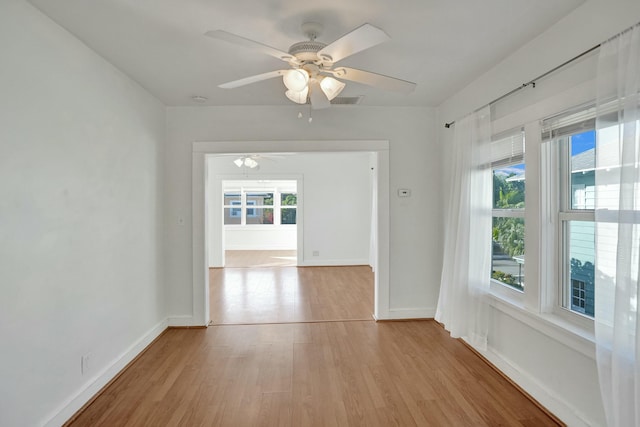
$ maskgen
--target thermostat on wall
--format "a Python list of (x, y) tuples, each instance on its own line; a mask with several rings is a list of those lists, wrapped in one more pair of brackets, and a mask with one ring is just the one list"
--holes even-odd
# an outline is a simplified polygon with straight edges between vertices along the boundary
[(411, 190), (409, 189), (398, 189), (397, 191), (398, 197), (410, 197), (411, 195)]

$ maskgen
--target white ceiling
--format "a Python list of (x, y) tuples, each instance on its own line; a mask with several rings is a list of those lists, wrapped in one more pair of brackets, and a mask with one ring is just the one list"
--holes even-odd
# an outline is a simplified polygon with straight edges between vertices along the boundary
[(339, 65), (362, 69), (417, 82), (415, 93), (402, 95), (350, 82), (340, 96), (364, 96), (361, 105), (412, 106), (436, 106), (501, 60), (582, 4), (584, 0), (405, 0), (395, 2), (386, 0), (327, 0), (319, 2), (287, 0), (29, 0), (34, 5), (168, 105), (194, 105), (192, 95), (208, 97), (207, 105), (289, 105), (281, 79), (271, 79), (235, 89), (220, 89), (217, 84), (282, 68), (286, 64), (272, 57), (203, 36), (207, 30), (222, 29), (285, 51), (293, 43), (305, 40), (299, 26), (304, 22), (313, 21), (324, 24), (324, 32), (317, 40), (329, 43), (366, 22), (382, 28), (392, 40), (339, 61)]

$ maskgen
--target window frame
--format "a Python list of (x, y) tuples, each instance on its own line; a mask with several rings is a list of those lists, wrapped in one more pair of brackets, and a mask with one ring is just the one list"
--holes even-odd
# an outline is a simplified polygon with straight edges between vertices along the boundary
[[(526, 159), (526, 142), (524, 125), (512, 129), (493, 136), (492, 141), (492, 146), (502, 140), (511, 138), (520, 133), (522, 138), (522, 153), (513, 154), (505, 152), (503, 156), (498, 158), (492, 159), (491, 166), (491, 172), (492, 176), (491, 183), (493, 187), (493, 176), (495, 170), (515, 165), (522, 164), (525, 166), (525, 177), (527, 168)], [(490, 282), (490, 291), (512, 300), (522, 301), (524, 293), (524, 289), (519, 289), (492, 277), (493, 268), (489, 272)], [(527, 204), (526, 185), (525, 180), (525, 206), (522, 208), (492, 208), (492, 225), (494, 218), (522, 218), (524, 221), (525, 254), (527, 249), (526, 238), (527, 232), (526, 209)], [(526, 263), (523, 263), (522, 269), (526, 278)], [(493, 258), (493, 245), (490, 252)], [(493, 201), (494, 195), (492, 190), (491, 195)], [(492, 258), (491, 265), (493, 267), (493, 260)]]
[[(281, 194), (295, 194), (297, 203), (298, 191), (289, 189), (283, 190), (276, 187), (263, 188), (241, 187), (238, 189), (230, 189), (222, 191), (223, 201), (222, 207), (223, 211), (222, 217), (223, 223), (223, 227), (237, 228), (242, 227), (256, 228), (275, 227), (296, 227), (298, 220), (297, 215), (298, 205), (281, 205)], [(248, 223), (246, 218), (255, 218), (259, 216), (258, 210), (269, 209), (273, 211), (273, 222), (265, 224), (257, 223)], [(281, 224), (281, 210), (283, 207), (296, 209), (296, 222), (292, 224)], [(273, 200), (273, 204), (267, 205), (259, 205), (256, 200), (248, 200), (248, 196), (252, 194), (264, 194), (271, 193)], [(229, 213), (229, 217), (234, 218), (240, 217), (241, 220), (239, 224), (228, 224), (224, 223), (225, 216), (224, 209), (231, 209)], [(233, 200), (225, 205), (224, 201), (225, 193), (236, 192), (240, 194), (240, 201)], [(236, 213), (239, 208), (240, 216)]]
[[(572, 286), (570, 256), (570, 242), (569, 229), (571, 221), (590, 222), (595, 223), (595, 209), (576, 209), (572, 208), (571, 169), (571, 136), (595, 130), (595, 121), (591, 116), (594, 112), (593, 103), (589, 104), (568, 109), (555, 115), (562, 124), (553, 130), (559, 133), (555, 137), (547, 126), (541, 126), (541, 136), (548, 146), (549, 154), (546, 160), (548, 164), (545, 169), (550, 172), (547, 177), (549, 184), (545, 197), (552, 200), (547, 211), (541, 213), (548, 218), (551, 232), (547, 242), (555, 242), (555, 245), (545, 245), (555, 253), (553, 262), (548, 257), (541, 262), (540, 268), (549, 272), (548, 281), (542, 285), (551, 297), (547, 302), (548, 311), (566, 321), (592, 334), (594, 327), (593, 316), (572, 309)], [(555, 120), (553, 116), (540, 122)]]

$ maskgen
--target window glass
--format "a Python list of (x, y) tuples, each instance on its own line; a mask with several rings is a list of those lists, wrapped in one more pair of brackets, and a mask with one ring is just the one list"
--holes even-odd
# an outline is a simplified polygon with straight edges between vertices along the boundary
[(247, 192), (246, 199), (247, 197), (247, 205), (251, 204), (259, 206), (273, 206), (274, 203), (273, 192)]
[(286, 206), (293, 206), (297, 205), (297, 194), (295, 193), (282, 193), (281, 196), (281, 205)]
[(247, 209), (247, 213), (246, 224), (273, 224), (274, 222), (273, 208), (251, 208), (252, 214), (253, 215), (249, 215), (249, 209)]
[(493, 207), (492, 240), (492, 267), (491, 278), (519, 290), (523, 290), (525, 281), (524, 277), (525, 249), (524, 243), (525, 231), (524, 211), (525, 205), (525, 166), (523, 162), (510, 165), (493, 168)]
[(595, 163), (596, 159), (595, 148), (595, 131), (590, 131), (574, 135), (569, 138), (570, 147), (569, 168), (571, 172), (570, 177), (570, 204), (572, 210), (594, 209), (595, 205)]
[(297, 209), (293, 208), (282, 208), (281, 211), (281, 224), (296, 224)]
[(237, 225), (241, 224), (241, 221), (240, 208), (233, 208), (225, 207), (224, 210), (224, 224), (227, 225)]
[(594, 273), (595, 251), (595, 223), (591, 221), (567, 221), (568, 236), (567, 240), (568, 250), (568, 273), (569, 277), (564, 280), (570, 288), (566, 291), (568, 295), (567, 308), (589, 316), (594, 316)]
[(240, 192), (225, 192), (224, 195), (224, 205), (228, 205), (235, 204), (235, 203), (240, 204), (241, 202), (241, 196)]

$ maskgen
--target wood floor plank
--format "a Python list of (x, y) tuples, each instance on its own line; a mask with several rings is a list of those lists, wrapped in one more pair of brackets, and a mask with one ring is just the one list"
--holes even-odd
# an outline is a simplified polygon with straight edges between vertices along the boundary
[(210, 311), (213, 324), (252, 324), (348, 320), (368, 320), (372, 318), (374, 298), (373, 271), (367, 265), (353, 267), (324, 267), (234, 268), (210, 269)]
[(552, 426), (557, 424), (515, 388), (460, 342), (452, 339), (434, 321), (386, 323), (362, 321), (295, 324), (249, 325), (221, 325), (202, 330), (169, 330), (74, 421), (72, 426), (129, 426), (160, 425), (198, 426), (415, 426)]
[(218, 323), (206, 329), (169, 329), (69, 425), (76, 426), (213, 426), (217, 427), (270, 426), (381, 426), (554, 426), (558, 424), (460, 341), (454, 339), (435, 321), (417, 321), (377, 323), (369, 319), (373, 303), (372, 273), (368, 267), (276, 268), (268, 269), (229, 269), (212, 271), (212, 311), (216, 310), (218, 321), (233, 321), (241, 324)]

